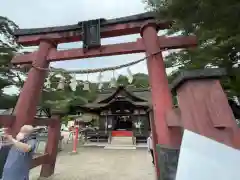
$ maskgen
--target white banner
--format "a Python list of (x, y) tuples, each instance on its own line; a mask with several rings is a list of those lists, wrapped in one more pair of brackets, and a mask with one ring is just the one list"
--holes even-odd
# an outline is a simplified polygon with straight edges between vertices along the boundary
[(223, 144), (217, 142), (189, 131), (185, 129), (179, 158), (176, 180), (240, 180), (239, 166), (240, 168), (240, 151), (227, 146)]

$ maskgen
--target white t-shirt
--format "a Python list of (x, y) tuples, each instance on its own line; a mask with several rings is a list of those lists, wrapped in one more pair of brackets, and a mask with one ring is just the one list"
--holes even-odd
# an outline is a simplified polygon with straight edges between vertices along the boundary
[(153, 144), (152, 139), (153, 138), (149, 137), (148, 136), (147, 143), (148, 150), (152, 150), (153, 148)]

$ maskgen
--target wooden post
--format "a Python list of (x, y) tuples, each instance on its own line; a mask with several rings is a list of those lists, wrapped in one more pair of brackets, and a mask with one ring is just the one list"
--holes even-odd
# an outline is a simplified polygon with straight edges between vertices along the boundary
[(232, 111), (228, 103), (228, 99), (221, 86), (220, 82), (218, 78), (226, 74), (225, 69), (206, 69), (204, 70), (190, 71), (181, 73), (179, 77), (173, 82), (173, 90), (177, 91), (179, 107), (181, 111), (181, 118), (184, 128), (204, 136), (212, 139), (229, 146), (235, 147), (234, 137), (238, 130)]
[(55, 119), (54, 123), (53, 123), (49, 126), (48, 133), (48, 139), (47, 144), (45, 149), (45, 153), (49, 154), (48, 161), (43, 164), (41, 170), (40, 177), (48, 177), (54, 174), (56, 159), (58, 151), (58, 142), (59, 144), (61, 126), (60, 119), (60, 115), (55, 115), (57, 114), (51, 116), (53, 117), (51, 118)]
[[(167, 77), (165, 70), (165, 66), (163, 60), (162, 53), (158, 51), (160, 51), (160, 43), (157, 34), (158, 27), (156, 23), (148, 23), (141, 28), (141, 34), (145, 48), (148, 58), (147, 63), (149, 78), (151, 89), (152, 100), (153, 112), (153, 117), (151, 121), (151, 125), (153, 132), (153, 139), (155, 143), (157, 143), (154, 147), (154, 153), (156, 165), (156, 170), (158, 179), (162, 179), (164, 180), (170, 178), (170, 172), (166, 172), (167, 166), (169, 166), (169, 162), (163, 161), (165, 154), (169, 154), (168, 157), (170, 157), (172, 153), (167, 151), (173, 148), (176, 149), (180, 148), (182, 136), (181, 129), (179, 128), (173, 128), (175, 129), (168, 128), (166, 121), (166, 113), (173, 108), (172, 100), (172, 96), (169, 89)], [(159, 167), (163, 168), (162, 169), (162, 173), (160, 173)], [(171, 168), (175, 169), (175, 174), (177, 167)], [(170, 158), (168, 159), (179, 159), (178, 158)], [(176, 161), (175, 166), (178, 165)]]
[[(28, 75), (27, 80), (26, 80), (22, 89), (18, 100), (15, 108), (16, 114), (16, 120), (13, 125), (12, 128), (12, 134), (15, 135), (17, 134), (22, 126), (26, 124), (33, 124), (34, 118), (36, 114), (36, 107), (38, 103), (42, 90), (45, 78), (47, 71), (37, 69), (33, 67), (29, 71)], [(37, 67), (42, 68), (48, 68), (49, 64), (50, 63), (46, 60), (50, 50), (57, 47), (53, 44), (53, 43), (47, 40), (42, 40), (39, 45), (39, 50), (35, 53), (35, 57), (33, 59), (32, 64)]]
[(75, 135), (73, 141), (73, 149), (72, 153), (75, 153), (73, 154), (77, 153), (77, 149), (78, 141), (79, 135), (78, 137), (79, 133), (79, 125), (75, 125), (75, 130), (74, 128), (75, 132)]

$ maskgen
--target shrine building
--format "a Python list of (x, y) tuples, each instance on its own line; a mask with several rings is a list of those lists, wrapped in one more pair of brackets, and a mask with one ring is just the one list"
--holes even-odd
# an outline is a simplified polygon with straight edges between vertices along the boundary
[[(133, 137), (136, 143), (141, 142), (146, 142), (147, 137), (149, 136), (150, 128), (150, 119), (151, 95), (149, 89), (139, 89), (121, 86), (112, 89), (99, 92), (98, 96), (94, 102), (83, 105), (74, 106), (70, 107), (70, 114), (76, 114), (83, 115), (84, 113), (97, 115), (98, 118), (92, 119), (92, 126), (97, 129), (98, 135), (101, 136), (101, 141), (107, 141), (112, 136)], [(88, 136), (96, 136), (93, 131)]]

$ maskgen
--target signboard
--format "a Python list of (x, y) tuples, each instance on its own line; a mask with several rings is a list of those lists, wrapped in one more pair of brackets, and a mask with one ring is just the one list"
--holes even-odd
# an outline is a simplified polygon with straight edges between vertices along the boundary
[(239, 180), (240, 178), (239, 170), (240, 164), (240, 151), (232, 148), (220, 143), (189, 131), (185, 129), (182, 143), (181, 148), (178, 164), (178, 168), (177, 173), (176, 180)]

